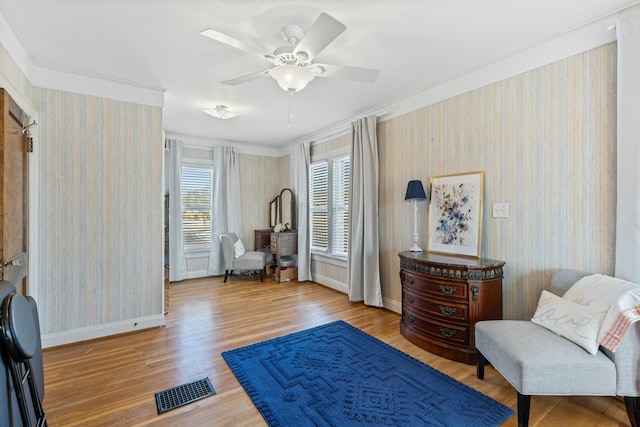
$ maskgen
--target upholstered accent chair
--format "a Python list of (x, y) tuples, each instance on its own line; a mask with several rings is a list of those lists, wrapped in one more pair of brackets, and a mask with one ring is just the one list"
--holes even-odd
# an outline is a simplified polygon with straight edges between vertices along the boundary
[(225, 233), (220, 236), (224, 261), (225, 274), (224, 281), (226, 283), (229, 276), (233, 274), (233, 271), (242, 270), (253, 270), (259, 272), (260, 282), (264, 281), (266, 265), (266, 253), (259, 251), (246, 251), (242, 242), (235, 233)]
[[(486, 362), (490, 363), (517, 390), (517, 408), (518, 426), (528, 427), (531, 395), (584, 396), (623, 396), (632, 427), (640, 427), (640, 322), (632, 323), (614, 353), (594, 342), (593, 355), (576, 343), (534, 322), (533, 320), (494, 320), (477, 322), (475, 326), (475, 343), (478, 353), (477, 377), (483, 380)], [(574, 270), (561, 270), (553, 275), (548, 292), (561, 297), (577, 282), (589, 274)], [(558, 317), (557, 309), (551, 317)]]

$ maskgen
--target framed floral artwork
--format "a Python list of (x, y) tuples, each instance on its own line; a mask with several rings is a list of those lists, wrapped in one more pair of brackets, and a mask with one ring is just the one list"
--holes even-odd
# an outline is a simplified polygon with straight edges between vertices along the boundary
[(437, 176), (431, 176), (431, 190), (428, 233), (428, 252), (466, 256), (480, 258), (483, 199), (483, 189), (484, 171), (460, 174)]

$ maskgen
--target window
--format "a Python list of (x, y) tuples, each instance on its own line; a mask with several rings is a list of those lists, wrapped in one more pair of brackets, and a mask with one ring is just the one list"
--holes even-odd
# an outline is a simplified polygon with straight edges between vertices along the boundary
[(318, 161), (311, 164), (310, 169), (310, 205), (311, 249), (316, 252), (321, 252), (331, 255), (342, 257), (346, 257), (348, 252), (349, 214), (349, 189), (350, 161), (349, 157), (344, 155), (327, 160)]
[(309, 192), (310, 196), (311, 250), (327, 251), (329, 235), (328, 222), (328, 162), (319, 162), (310, 165), (310, 187)]
[(181, 197), (184, 246), (185, 251), (206, 250), (210, 249), (211, 239), (212, 207), (212, 192), (213, 170), (212, 166), (188, 165), (182, 165), (181, 188)]

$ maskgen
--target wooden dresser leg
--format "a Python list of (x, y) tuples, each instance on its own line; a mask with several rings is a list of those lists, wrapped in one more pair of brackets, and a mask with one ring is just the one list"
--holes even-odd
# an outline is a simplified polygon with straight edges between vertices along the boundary
[(529, 416), (530, 408), (530, 401), (531, 395), (523, 395), (518, 392), (517, 395), (517, 407), (518, 427), (528, 427)]
[(627, 412), (630, 422), (632, 427), (640, 427), (640, 397), (629, 397), (625, 396), (624, 399)]

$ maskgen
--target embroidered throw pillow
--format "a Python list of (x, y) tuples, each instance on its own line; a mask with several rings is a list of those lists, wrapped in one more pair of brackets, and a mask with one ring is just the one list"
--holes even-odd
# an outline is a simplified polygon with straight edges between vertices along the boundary
[(582, 347), (594, 356), (598, 350), (598, 334), (610, 306), (584, 306), (569, 300), (560, 297), (543, 289), (535, 314), (531, 320), (535, 323), (550, 330)]

